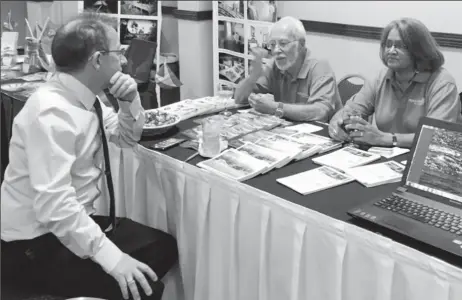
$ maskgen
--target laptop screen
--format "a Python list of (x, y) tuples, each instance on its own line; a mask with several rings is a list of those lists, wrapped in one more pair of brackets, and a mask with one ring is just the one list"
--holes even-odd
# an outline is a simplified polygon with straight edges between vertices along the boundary
[(462, 132), (432, 126), (423, 124), (420, 132), (406, 180), (407, 185), (419, 190), (446, 198), (446, 199), (462, 203)]

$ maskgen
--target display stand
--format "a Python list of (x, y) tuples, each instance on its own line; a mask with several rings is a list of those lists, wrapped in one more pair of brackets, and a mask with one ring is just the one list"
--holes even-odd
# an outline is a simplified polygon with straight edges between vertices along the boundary
[[(157, 42), (156, 57), (160, 57), (160, 47), (162, 20), (162, 16), (161, 1), (155, 0), (129, 1), (115, 1), (111, 0), (103, 1), (86, 0), (84, 1), (78, 1), (78, 8), (79, 12), (86, 11), (91, 11), (105, 14), (116, 18), (118, 23), (117, 29), (122, 47), (128, 47), (132, 38), (140, 38)], [(160, 87), (156, 84), (156, 91), (158, 106), (161, 107)]]
[(249, 74), (253, 57), (250, 50), (254, 47), (260, 47), (269, 50), (268, 45), (268, 35), (270, 27), (277, 19), (277, 1), (213, 1), (213, 66), (214, 70), (213, 75), (214, 95), (218, 95), (218, 91), (225, 85), (234, 87)]

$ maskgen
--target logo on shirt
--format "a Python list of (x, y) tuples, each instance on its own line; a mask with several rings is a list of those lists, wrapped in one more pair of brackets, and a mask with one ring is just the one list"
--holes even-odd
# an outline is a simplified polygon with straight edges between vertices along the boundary
[(409, 102), (415, 105), (420, 106), (424, 104), (424, 99), (422, 98), (420, 99), (409, 99)]

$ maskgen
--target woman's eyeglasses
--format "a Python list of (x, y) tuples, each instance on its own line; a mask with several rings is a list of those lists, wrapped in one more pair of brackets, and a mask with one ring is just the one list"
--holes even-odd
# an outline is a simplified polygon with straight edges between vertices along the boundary
[(393, 46), (395, 49), (402, 50), (406, 50), (408, 49), (406, 45), (401, 41), (388, 40), (385, 42), (385, 46), (387, 49), (391, 49)]

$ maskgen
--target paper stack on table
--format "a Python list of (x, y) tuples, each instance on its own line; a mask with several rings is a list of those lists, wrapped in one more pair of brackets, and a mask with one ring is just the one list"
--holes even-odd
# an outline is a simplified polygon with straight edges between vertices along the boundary
[(401, 155), (410, 151), (410, 150), (406, 148), (394, 147), (386, 148), (388, 147), (372, 147), (367, 150), (372, 153), (378, 154), (386, 158), (390, 158)]
[(316, 164), (326, 165), (343, 171), (347, 169), (367, 164), (380, 159), (380, 155), (365, 151), (356, 148), (350, 147), (346, 147), (330, 153), (313, 159), (313, 162), (318, 163)]
[[(279, 118), (269, 115), (241, 114), (235, 114), (228, 117), (222, 117), (226, 120), (222, 126), (221, 136), (228, 140), (237, 139), (241, 137), (257, 131), (271, 129), (281, 124), (282, 120)], [(191, 139), (196, 139), (198, 133), (202, 130), (200, 125), (190, 129), (186, 130), (181, 133)], [(212, 116), (196, 120), (193, 122), (200, 123), (209, 118), (214, 117)], [(242, 146), (243, 142), (238, 142), (234, 147), (236, 148)]]
[(225, 109), (231, 109), (240, 107), (245, 106), (240, 104), (236, 104), (233, 99), (226, 99), (216, 96), (218, 97), (208, 97), (200, 98), (192, 100), (190, 99), (184, 100), (177, 102), (158, 108), (158, 110), (163, 111), (174, 113), (180, 116), (181, 120), (185, 120), (191, 118), (206, 114), (215, 113), (221, 111)]
[(239, 181), (243, 181), (249, 179), (266, 171), (269, 166), (270, 165), (266, 162), (255, 158), (243, 152), (238, 151), (235, 149), (229, 149), (215, 157), (204, 161), (197, 164), (197, 166), (212, 172), (218, 175), (233, 179)]
[(286, 177), (277, 179), (277, 183), (278, 182), (290, 188), (303, 195), (305, 195), (334, 187), (354, 181), (354, 178), (348, 175), (333, 168), (326, 166), (321, 167), (317, 168)]
[(379, 185), (397, 182), (401, 180), (405, 166), (397, 162), (393, 161), (389, 161), (385, 162), (379, 163), (347, 169), (345, 172), (356, 180), (362, 184), (367, 187), (374, 187)]

